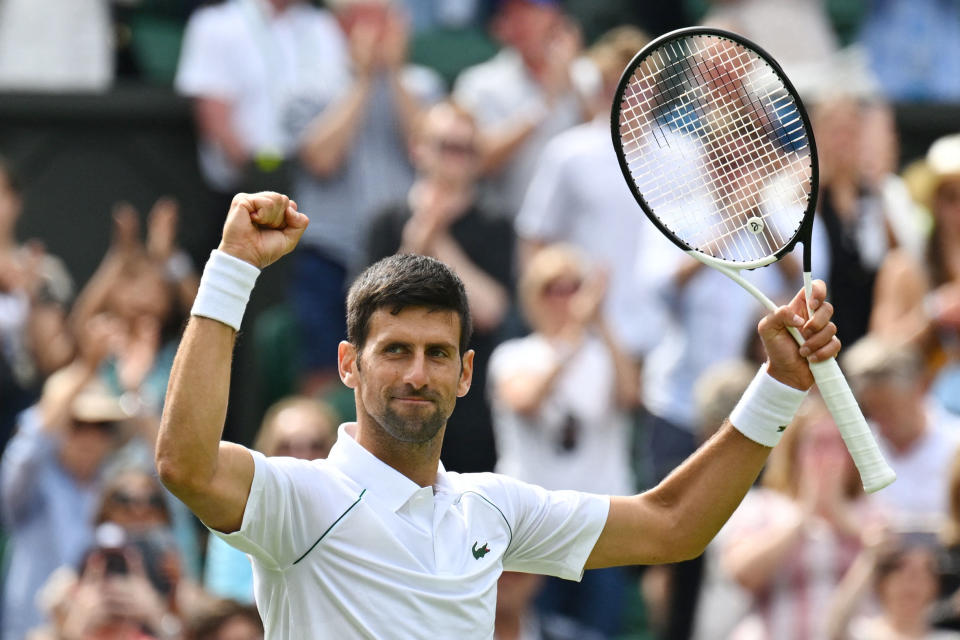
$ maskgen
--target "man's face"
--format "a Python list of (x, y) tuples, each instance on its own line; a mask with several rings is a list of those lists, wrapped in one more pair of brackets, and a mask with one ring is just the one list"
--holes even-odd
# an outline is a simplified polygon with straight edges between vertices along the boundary
[(449, 107), (439, 106), (429, 111), (424, 122), (422, 134), (419, 143), (418, 167), (423, 173), (448, 182), (471, 183), (475, 180), (478, 167), (476, 129), (472, 122)]
[(367, 341), (359, 354), (350, 343), (341, 343), (340, 354), (341, 376), (346, 384), (357, 392), (358, 414), (365, 414), (383, 431), (397, 441), (416, 444), (426, 443), (436, 437), (454, 409), (456, 398), (465, 395), (469, 389), (472, 374), (473, 352), (469, 351), (461, 358), (458, 351), (460, 332), (459, 316), (453, 311), (410, 307), (394, 315), (385, 309), (376, 310), (370, 318)]

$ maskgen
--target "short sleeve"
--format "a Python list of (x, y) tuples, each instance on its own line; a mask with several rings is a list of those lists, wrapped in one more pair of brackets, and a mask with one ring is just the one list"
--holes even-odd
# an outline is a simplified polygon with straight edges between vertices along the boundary
[(584, 566), (605, 525), (609, 509), (609, 497), (570, 490), (549, 491), (541, 487), (498, 475), (505, 493), (506, 518), (512, 529), (512, 539), (504, 558), (504, 570), (544, 574), (577, 581), (582, 577)]
[(231, 52), (237, 43), (233, 42), (228, 24), (219, 19), (219, 15), (212, 9), (199, 9), (188, 23), (185, 33), (175, 80), (175, 87), (179, 93), (191, 97), (201, 97), (210, 96), (228, 99), (236, 98), (241, 88), (234, 83), (234, 67)]
[(342, 477), (335, 473), (325, 460), (308, 461), (291, 458), (275, 457), (268, 458), (256, 451), (251, 451), (255, 462), (255, 471), (240, 530), (227, 534), (211, 529), (211, 531), (232, 546), (250, 555), (257, 562), (269, 569), (286, 569), (304, 554), (333, 522), (356, 498), (354, 488), (347, 485)]

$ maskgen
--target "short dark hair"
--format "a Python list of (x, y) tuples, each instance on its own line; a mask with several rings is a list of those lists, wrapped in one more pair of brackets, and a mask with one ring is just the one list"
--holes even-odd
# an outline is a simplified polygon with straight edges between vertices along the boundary
[(472, 324), (465, 290), (462, 281), (451, 269), (436, 259), (416, 254), (398, 254), (380, 260), (369, 267), (360, 274), (351, 286), (347, 296), (347, 338), (358, 350), (363, 347), (368, 335), (370, 318), (377, 309), (388, 308), (391, 314), (396, 314), (409, 307), (423, 307), (432, 310), (448, 310), (457, 312), (460, 320), (459, 350), (462, 355), (466, 351), (472, 332)]
[(16, 168), (9, 159), (0, 154), (0, 178), (6, 182), (7, 188), (17, 196), (22, 196), (22, 183), (20, 177)]

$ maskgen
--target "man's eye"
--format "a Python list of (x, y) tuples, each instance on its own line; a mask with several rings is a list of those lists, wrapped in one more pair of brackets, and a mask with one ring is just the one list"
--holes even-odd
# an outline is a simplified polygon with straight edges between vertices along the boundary
[(447, 350), (442, 349), (439, 348), (435, 349), (431, 349), (428, 354), (432, 357), (440, 358), (444, 358), (448, 356)]
[(396, 354), (397, 353), (403, 353), (406, 349), (401, 345), (397, 344), (393, 344), (386, 347), (385, 350), (386, 353)]

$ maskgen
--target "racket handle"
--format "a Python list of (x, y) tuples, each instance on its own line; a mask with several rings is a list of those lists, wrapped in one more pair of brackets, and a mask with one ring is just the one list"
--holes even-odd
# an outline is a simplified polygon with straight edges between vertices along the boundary
[(850, 454), (860, 474), (864, 490), (868, 493), (873, 493), (891, 484), (896, 478), (896, 474), (883, 457), (871, 431), (836, 360), (831, 358), (828, 360), (809, 364), (823, 399), (834, 419)]

